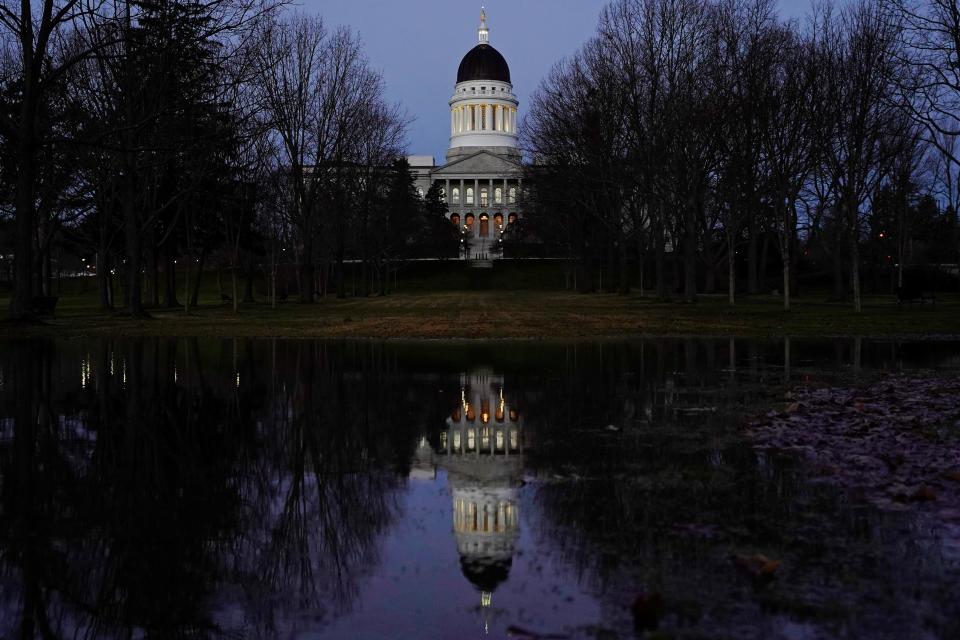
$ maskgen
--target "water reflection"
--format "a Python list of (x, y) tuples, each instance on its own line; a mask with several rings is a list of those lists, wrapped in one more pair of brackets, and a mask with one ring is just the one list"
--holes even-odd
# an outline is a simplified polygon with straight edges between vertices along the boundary
[[(494, 350), (478, 345), (419, 345), (308, 341), (143, 339), (72, 342), (8, 342), (0, 350), (0, 637), (398, 637), (418, 634), (463, 637), (463, 616), (475, 616), (488, 633), (502, 636), (512, 626), (585, 637), (603, 628), (614, 637), (634, 634), (630, 606), (638, 592), (655, 591), (669, 604), (661, 625), (669, 631), (774, 638), (790, 626), (809, 636), (949, 636), (960, 611), (945, 595), (960, 573), (935, 524), (906, 515), (876, 514), (828, 487), (812, 484), (792, 462), (758, 455), (743, 442), (737, 426), (745, 408), (767, 403), (780, 384), (874, 376), (878, 370), (910, 367), (960, 369), (960, 345), (840, 340), (827, 341), (653, 340), (624, 343), (544, 344)], [(789, 579), (755, 592), (730, 566), (729, 553), (762, 550), (786, 561)], [(849, 590), (832, 581), (842, 571)]]
[(481, 606), (491, 607), (493, 593), (508, 577), (519, 534), (518, 490), (523, 470), (524, 437), (520, 415), (516, 406), (508, 401), (503, 378), (488, 371), (479, 371), (462, 376), (460, 402), (446, 421), (446, 429), (440, 435), (437, 463), (446, 470), (453, 501), (453, 527), (463, 575), (481, 592)]

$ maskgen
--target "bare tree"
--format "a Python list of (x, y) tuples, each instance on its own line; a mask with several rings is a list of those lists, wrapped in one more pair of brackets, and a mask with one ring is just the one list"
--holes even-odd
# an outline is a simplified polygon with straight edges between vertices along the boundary
[(890, 14), (871, 2), (862, 1), (847, 8), (838, 16), (826, 11), (815, 27), (820, 33), (820, 44), (831, 73), (822, 78), (830, 101), (834, 106), (832, 136), (827, 163), (828, 170), (838, 184), (838, 205), (846, 224), (854, 311), (861, 311), (860, 253), (862, 208), (882, 177), (881, 165), (884, 161), (884, 138), (901, 106), (895, 99), (894, 82), (899, 77), (898, 28)]

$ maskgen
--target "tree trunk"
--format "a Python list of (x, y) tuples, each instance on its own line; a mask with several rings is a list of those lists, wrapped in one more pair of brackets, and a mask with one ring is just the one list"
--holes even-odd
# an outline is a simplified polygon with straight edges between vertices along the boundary
[(35, 220), (35, 207), (34, 198), (36, 165), (35, 116), (37, 100), (30, 70), (32, 63), (32, 35), (29, 43), (24, 43), (24, 73), (23, 100), (20, 111), (20, 130), (16, 153), (17, 165), (15, 214), (16, 236), (15, 271), (14, 288), (9, 307), (10, 317), (15, 320), (24, 320), (33, 315), (32, 299), (33, 295), (34, 242), (33, 235)]
[(728, 278), (728, 303), (731, 307), (735, 306), (736, 282), (736, 244), (735, 240), (736, 234), (732, 221), (728, 219), (727, 225), (727, 256)]
[(656, 296), (660, 301), (668, 300), (670, 296), (668, 291), (666, 279), (665, 252), (665, 228), (662, 220), (658, 220), (656, 224), (655, 253), (655, 264)]
[(191, 306), (196, 307), (198, 306), (198, 302), (199, 292), (201, 287), (206, 257), (208, 252), (205, 247), (201, 252), (198, 264), (197, 272), (194, 281), (193, 289), (191, 295)]
[(126, 293), (127, 311), (132, 316), (143, 316), (141, 267), (142, 251), (140, 220), (139, 213), (135, 204), (135, 188), (133, 181), (132, 162), (126, 161), (124, 174), (121, 178), (122, 185), (121, 204), (124, 214), (124, 220), (126, 244), (126, 276), (127, 282)]
[(245, 293), (242, 301), (245, 303), (251, 303), (255, 302), (254, 295), (254, 287), (255, 273), (252, 267), (245, 270)]
[(755, 219), (751, 219), (748, 230), (748, 277), (747, 288), (749, 294), (754, 295), (758, 293), (757, 239), (756, 224)]
[(302, 253), (299, 268), (300, 303), (310, 304), (314, 302), (314, 268), (312, 251), (312, 247), (309, 242), (305, 242)]
[(696, 219), (692, 205), (687, 205), (685, 215), (684, 262), (684, 298), (686, 302), (695, 302), (697, 296), (696, 273), (697, 252)]
[(180, 306), (177, 297), (176, 262), (174, 258), (165, 251), (164, 281), (165, 283), (165, 295), (164, 306), (168, 308), (176, 308)]
[(789, 311), (791, 307), (790, 292), (790, 279), (791, 275), (790, 262), (790, 244), (792, 236), (790, 230), (792, 223), (792, 202), (789, 206), (785, 207), (782, 216), (781, 256), (783, 275), (783, 300), (784, 310)]

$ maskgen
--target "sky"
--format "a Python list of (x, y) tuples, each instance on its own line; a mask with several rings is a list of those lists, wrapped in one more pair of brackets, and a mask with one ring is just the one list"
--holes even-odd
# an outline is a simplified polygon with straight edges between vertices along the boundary
[[(359, 33), (372, 66), (382, 72), (387, 88), (387, 98), (402, 105), (412, 119), (408, 134), (408, 154), (433, 155), (437, 164), (442, 164), (449, 144), (449, 101), (455, 84), (457, 68), (463, 55), (476, 44), (481, 0), (299, 0), (296, 11), (321, 15), (329, 26), (347, 25)], [(491, 44), (504, 55), (510, 67), (514, 91), (520, 101), (521, 118), (534, 90), (557, 61), (572, 54), (594, 34), (599, 13), (608, 0), (485, 0)], [(782, 16), (800, 19), (809, 8), (811, 0), (777, 0)]]

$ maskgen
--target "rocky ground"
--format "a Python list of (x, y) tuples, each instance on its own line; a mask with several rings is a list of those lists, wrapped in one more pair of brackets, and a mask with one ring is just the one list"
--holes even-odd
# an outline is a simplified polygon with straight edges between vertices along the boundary
[(749, 434), (757, 450), (798, 455), (808, 459), (820, 480), (840, 485), (884, 510), (924, 509), (936, 516), (955, 540), (960, 539), (960, 379), (956, 375), (915, 373), (910, 375), (889, 375), (865, 388), (842, 387), (798, 388), (788, 394), (782, 410), (772, 411), (750, 422)]

